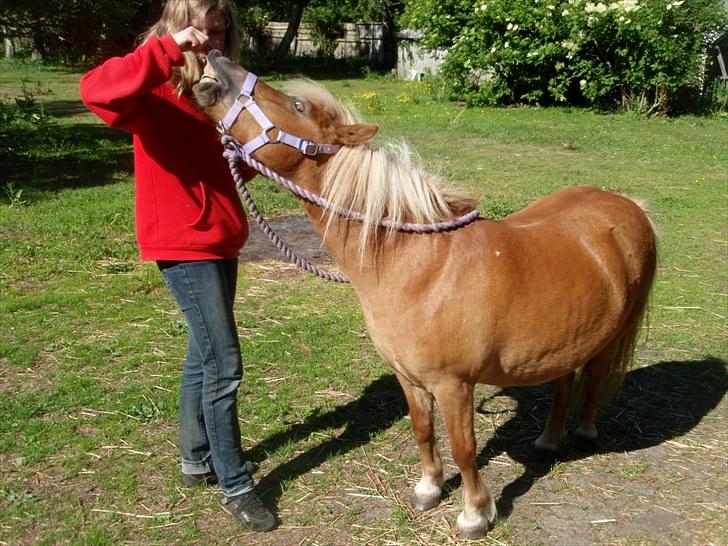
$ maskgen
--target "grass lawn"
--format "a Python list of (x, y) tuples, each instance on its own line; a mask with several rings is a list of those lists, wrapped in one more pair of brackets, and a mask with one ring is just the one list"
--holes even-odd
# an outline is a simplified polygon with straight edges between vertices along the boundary
[[(421, 515), (410, 510), (407, 494), (418, 478), (418, 458), (402, 397), (391, 372), (369, 343), (354, 292), (347, 286), (328, 284), (284, 264), (274, 249), (243, 261), (239, 277), (237, 314), (246, 376), (239, 395), (243, 444), (249, 458), (260, 462), (259, 485), (281, 515), (282, 528), (261, 537), (240, 531), (216, 505), (216, 491), (183, 489), (177, 482), (176, 419), (178, 381), (185, 347), (185, 326), (154, 265), (139, 262), (134, 238), (131, 146), (129, 136), (105, 127), (83, 107), (76, 92), (80, 73), (30, 64), (0, 63), (0, 115), (8, 130), (0, 134), (0, 372), (0, 544), (452, 544), (460, 499), (459, 477), (442, 437), (449, 491), (440, 508)], [(638, 346), (635, 368), (627, 377), (623, 394), (602, 416), (602, 442), (595, 453), (582, 454), (568, 446), (556, 461), (538, 460), (529, 447), (544, 421), (550, 388), (504, 389), (482, 386), (476, 398), (481, 470), (495, 494), (501, 516), (483, 544), (719, 544), (727, 540), (726, 345), (728, 306), (728, 118), (642, 119), (634, 116), (562, 109), (470, 109), (438, 100), (431, 84), (369, 78), (332, 80), (321, 83), (381, 127), (381, 138), (404, 138), (420, 153), (427, 168), (441, 174), (450, 184), (481, 193), (481, 212), (498, 218), (564, 186), (590, 184), (621, 192), (646, 201), (659, 234), (659, 270), (653, 294), (648, 335)], [(295, 198), (259, 178), (250, 185), (262, 211), (275, 218), (301, 214)]]

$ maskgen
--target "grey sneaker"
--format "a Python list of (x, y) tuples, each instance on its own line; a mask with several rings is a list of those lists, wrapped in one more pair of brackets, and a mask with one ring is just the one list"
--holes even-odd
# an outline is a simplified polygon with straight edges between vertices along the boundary
[(220, 501), (221, 508), (235, 517), (244, 528), (255, 531), (262, 532), (269, 531), (275, 528), (278, 524), (277, 518), (264, 504), (254, 489), (246, 493), (232, 497), (227, 497), (223, 496)]

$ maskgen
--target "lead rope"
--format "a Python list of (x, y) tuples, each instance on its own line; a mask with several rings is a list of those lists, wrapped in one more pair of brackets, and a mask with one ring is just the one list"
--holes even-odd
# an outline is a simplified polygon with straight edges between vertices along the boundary
[[(341, 210), (323, 197), (313, 193), (274, 172), (245, 152), (239, 142), (229, 134), (225, 134), (220, 138), (224, 148), (223, 156), (228, 160), (230, 170), (239, 191), (259, 227), (289, 261), (301, 268), (325, 280), (343, 283), (349, 283), (348, 279), (342, 275), (325, 272), (298, 255), (287, 246), (275, 233), (255, 205), (239, 170), (238, 163), (241, 159), (262, 175), (278, 183), (299, 197), (350, 220), (362, 221), (364, 217), (361, 213), (351, 210)], [(427, 224), (411, 223), (396, 223), (386, 219), (379, 221), (380, 226), (401, 231), (421, 234), (442, 232), (457, 229), (474, 221), (480, 216), (477, 209), (453, 220)]]
[(255, 204), (246, 186), (238, 166), (240, 155), (228, 148), (224, 154), (229, 163), (229, 167), (237, 188), (250, 212), (257, 224), (263, 232), (276, 247), (281, 251), (288, 261), (293, 263), (300, 268), (311, 273), (324, 280), (341, 283), (349, 283), (349, 280), (344, 276), (339, 274), (327, 272), (320, 269), (316, 266), (298, 255), (285, 244), (272, 229)]
[[(251, 167), (264, 176), (276, 182), (297, 196), (347, 219), (361, 222), (365, 219), (362, 213), (350, 209), (346, 210), (335, 207), (330, 201), (299, 186), (292, 181), (281, 176), (253, 158), (245, 152), (239, 142), (230, 135), (226, 134), (221, 137), (221, 141), (226, 151), (222, 154), (227, 158), (233, 157), (236, 161), (243, 160)], [(381, 220), (378, 225), (386, 228), (404, 232), (425, 234), (449, 231), (462, 227), (476, 220), (480, 215), (477, 209), (455, 219), (432, 223), (399, 223), (386, 219)]]

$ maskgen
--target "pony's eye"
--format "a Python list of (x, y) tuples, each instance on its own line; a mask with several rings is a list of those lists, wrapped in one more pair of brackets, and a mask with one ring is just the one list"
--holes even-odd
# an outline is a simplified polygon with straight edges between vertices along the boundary
[(305, 106), (304, 102), (299, 99), (295, 98), (293, 100), (293, 105), (296, 110), (303, 113), (305, 110)]

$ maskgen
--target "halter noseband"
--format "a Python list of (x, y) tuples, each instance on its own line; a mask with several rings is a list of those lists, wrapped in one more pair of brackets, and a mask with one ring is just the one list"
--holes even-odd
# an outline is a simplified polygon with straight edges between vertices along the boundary
[[(257, 81), (257, 77), (254, 73), (248, 72), (241, 89), (233, 104), (217, 125), (218, 132), (222, 135), (226, 135), (244, 109), (248, 111), (263, 131), (256, 137), (241, 146), (242, 151), (248, 156), (268, 143), (282, 143), (294, 148), (307, 156), (314, 156), (320, 153), (327, 154), (333, 154), (339, 151), (341, 145), (322, 144), (288, 134), (271, 122), (256, 103), (254, 97), (254, 89)], [(278, 131), (277, 136), (271, 138), (270, 133), (274, 129)]]

